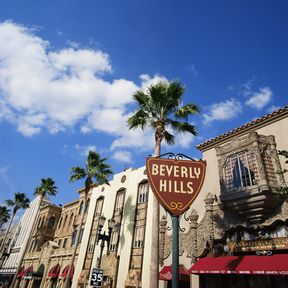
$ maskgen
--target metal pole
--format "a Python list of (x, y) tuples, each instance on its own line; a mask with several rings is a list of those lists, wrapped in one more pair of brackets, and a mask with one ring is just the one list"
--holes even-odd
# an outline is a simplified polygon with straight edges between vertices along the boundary
[[(101, 268), (102, 254), (103, 254), (104, 244), (105, 241), (103, 237), (101, 240), (100, 251), (100, 256), (98, 266), (99, 270)], [(99, 235), (102, 236), (104, 235)]]
[(179, 286), (179, 216), (173, 215), (172, 215), (173, 235), (172, 241), (173, 239), (172, 246), (172, 288), (178, 288)]

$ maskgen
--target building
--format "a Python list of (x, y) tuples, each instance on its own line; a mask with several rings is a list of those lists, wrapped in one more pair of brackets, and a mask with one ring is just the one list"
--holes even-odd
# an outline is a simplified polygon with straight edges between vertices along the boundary
[[(288, 106), (252, 121), (238, 128), (207, 141), (196, 147), (203, 153), (203, 159), (207, 161), (206, 179), (198, 197), (189, 210), (182, 216), (181, 223), (183, 230), (180, 234), (180, 262), (183, 266), (179, 269), (180, 277), (183, 281), (183, 287), (265, 287), (288, 287), (288, 203), (287, 198), (281, 198), (277, 192), (277, 187), (288, 184), (288, 174), (282, 175), (276, 172), (285, 168), (284, 158), (278, 155), (278, 150), (288, 150)], [(160, 224), (165, 234), (159, 247), (163, 247), (161, 256), (164, 260), (164, 266), (160, 272), (161, 287), (170, 287), (171, 281), (171, 236), (167, 228), (167, 218), (164, 213)], [(191, 274), (189, 283), (187, 275)]]
[(15, 228), (15, 232), (10, 243), (10, 246), (8, 247), (9, 255), (5, 260), (0, 271), (0, 287), (7, 287), (12, 280), (13, 277), (17, 271), (22, 258), (26, 250), (26, 248), (31, 231), (35, 221), (40, 204), (40, 197), (36, 197), (30, 204), (29, 207), (25, 211), (17, 225), (17, 228)]
[[(190, 208), (181, 216), (180, 223), (179, 271), (180, 287), (249, 287), (288, 287), (288, 275), (288, 200), (279, 196), (276, 188), (288, 182), (288, 175), (281, 175), (276, 172), (285, 167), (284, 159), (278, 155), (277, 150), (288, 149), (288, 140), (286, 136), (288, 129), (288, 106), (196, 146), (203, 154), (203, 158), (207, 163), (206, 179), (199, 195)], [(128, 169), (115, 175), (108, 185), (95, 186), (91, 189), (86, 207), (83, 201), (84, 191), (80, 190), (78, 199), (61, 207), (49, 204), (41, 208), (35, 227), (18, 276), (21, 287), (62, 287), (66, 277), (70, 277), (72, 288), (89, 286), (93, 268), (103, 268), (104, 283), (103, 287), (115, 288), (150, 287), (150, 270), (152, 237), (151, 229), (153, 217), (152, 209), (154, 198), (148, 184), (145, 167)], [(172, 226), (170, 216), (161, 208), (160, 212), (159, 263), (159, 288), (171, 287), (172, 269)], [(72, 272), (68, 276), (67, 269), (70, 262), (77, 231), (80, 231), (80, 240)], [(83, 226), (79, 228), (81, 212), (85, 212)]]

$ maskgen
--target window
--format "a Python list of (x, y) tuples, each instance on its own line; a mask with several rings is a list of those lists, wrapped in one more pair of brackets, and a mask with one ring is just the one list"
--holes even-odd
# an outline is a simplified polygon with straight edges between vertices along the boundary
[(56, 220), (57, 219), (53, 216), (49, 218), (47, 227), (49, 228), (53, 228)]
[(100, 197), (99, 199), (98, 197), (96, 204), (95, 215), (101, 215), (103, 205), (104, 199), (104, 197)]
[(133, 247), (135, 248), (139, 248), (143, 247), (144, 239), (144, 226), (139, 226), (141, 227), (136, 227), (134, 233), (134, 238)]
[(73, 225), (72, 224), (72, 222), (74, 214), (72, 213), (70, 216), (69, 222), (69, 226)]
[(90, 253), (94, 251), (95, 239), (96, 238), (94, 234), (93, 236), (90, 237), (88, 248), (88, 252), (90, 252)]
[(84, 228), (83, 227), (80, 231), (79, 240), (79, 245), (82, 241), (83, 233), (84, 232)]
[(115, 210), (121, 210), (123, 208), (124, 198), (125, 190), (123, 189), (124, 190), (119, 190), (117, 193), (117, 194), (115, 202)]
[(66, 222), (67, 222), (68, 215), (66, 215), (64, 219), (63, 228), (66, 226)]
[(64, 238), (63, 242), (63, 246), (61, 247), (65, 248), (66, 247), (67, 239), (68, 238)]
[(113, 251), (116, 250), (119, 236), (119, 231), (114, 231), (113, 233), (112, 231), (110, 243), (109, 250)]
[(74, 230), (71, 237), (71, 248), (75, 243), (77, 234), (77, 230)]
[(229, 191), (236, 189), (248, 187), (256, 184), (257, 174), (257, 165), (256, 158), (253, 153), (249, 153), (246, 151), (233, 155), (227, 158), (224, 167), (224, 178), (225, 188)]
[(58, 242), (59, 249), (61, 246), (62, 239), (59, 239)]
[(82, 213), (83, 209), (84, 202), (82, 201), (80, 205), (79, 211), (78, 214), (80, 215)]
[(86, 201), (85, 210), (84, 212), (87, 213), (88, 209), (89, 209), (90, 199), (89, 199)]
[(61, 227), (62, 221), (63, 218), (61, 216), (58, 226), (59, 229)]
[(148, 182), (143, 182), (145, 183), (141, 183), (138, 188), (138, 203), (143, 203), (147, 202), (148, 194), (148, 188), (149, 190)]

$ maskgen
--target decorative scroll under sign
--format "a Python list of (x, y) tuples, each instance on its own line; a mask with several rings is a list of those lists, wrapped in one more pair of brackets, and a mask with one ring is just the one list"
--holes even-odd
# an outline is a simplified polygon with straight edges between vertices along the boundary
[(191, 206), (200, 191), (204, 181), (206, 169), (206, 162), (204, 161), (187, 160), (179, 159), (170, 159), (154, 157), (147, 157), (146, 161), (147, 175), (151, 188), (161, 205), (173, 215), (181, 215)]

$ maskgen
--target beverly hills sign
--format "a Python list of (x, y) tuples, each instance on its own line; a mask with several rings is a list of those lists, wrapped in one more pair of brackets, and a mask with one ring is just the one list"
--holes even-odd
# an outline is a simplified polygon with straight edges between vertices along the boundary
[(181, 215), (189, 208), (196, 198), (200, 191), (204, 181), (206, 169), (206, 162), (202, 161), (176, 159), (154, 158), (149, 156), (146, 160), (147, 175), (151, 188), (161, 205), (173, 215)]

